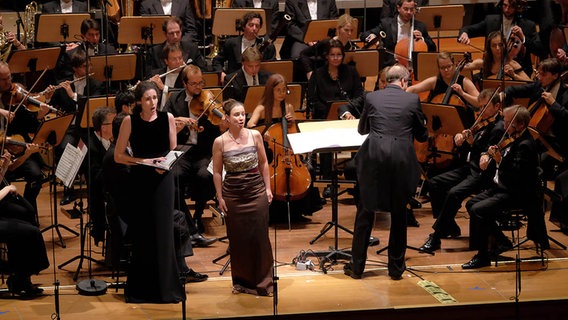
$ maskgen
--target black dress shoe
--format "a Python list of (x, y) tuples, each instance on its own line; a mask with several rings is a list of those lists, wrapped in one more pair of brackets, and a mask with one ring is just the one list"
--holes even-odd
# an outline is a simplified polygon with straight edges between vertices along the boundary
[(441, 248), (441, 241), (434, 233), (430, 234), (428, 240), (419, 248), (419, 252), (420, 251), (431, 253)]
[(9, 277), (6, 281), (7, 286), (10, 293), (23, 297), (32, 297), (37, 296), (42, 294), (44, 290), (31, 283), (30, 277), (22, 277), (14, 275)]
[(369, 242), (369, 246), (376, 246), (380, 244), (380, 240), (377, 238), (373, 236), (370, 236)]
[(481, 257), (477, 253), (470, 261), (462, 265), (462, 269), (476, 269), (489, 266), (491, 265), (491, 262), (489, 258)]
[(394, 275), (396, 274), (389, 274), (390, 278), (393, 280), (397, 281), (402, 279), (402, 274), (398, 275), (399, 274)]
[(204, 274), (202, 274), (191, 269), (188, 270), (190, 271), (185, 272), (185, 277), (186, 283), (198, 282), (202, 282), (207, 280), (208, 279), (208, 275)]
[(205, 229), (201, 218), (194, 218), (195, 222), (195, 226), (198, 231), (200, 234), (205, 232)]
[(351, 265), (350, 263), (346, 264), (345, 263), (343, 270), (344, 270), (344, 274), (354, 279), (361, 279), (362, 277), (362, 275), (361, 274), (357, 274), (352, 270)]
[(210, 245), (218, 240), (217, 238), (207, 238), (202, 235), (198, 233), (197, 233), (190, 236), (191, 240), (193, 246), (200, 247), (206, 247)]

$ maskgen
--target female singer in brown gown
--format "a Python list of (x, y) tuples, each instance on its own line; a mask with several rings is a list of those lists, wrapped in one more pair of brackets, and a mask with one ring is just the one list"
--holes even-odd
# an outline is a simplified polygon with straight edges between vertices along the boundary
[[(175, 303), (183, 300), (184, 294), (176, 261), (174, 245), (173, 209), (174, 201), (174, 182), (172, 174), (140, 163), (150, 164), (165, 160), (164, 156), (176, 147), (176, 130), (173, 116), (169, 113), (157, 111), (158, 100), (157, 87), (149, 81), (144, 81), (138, 85), (135, 93), (137, 104), (132, 115), (126, 117), (121, 126), (115, 150), (115, 162), (131, 165), (132, 185), (132, 199), (137, 199), (131, 204), (135, 217), (129, 227), (132, 234), (133, 250), (125, 292), (127, 303)], [(132, 150), (132, 156), (127, 153), (128, 142)]]
[[(272, 200), (270, 184), (269, 170), (262, 138), (259, 132), (245, 128), (246, 115), (243, 104), (234, 100), (230, 99), (224, 103), (223, 107), (230, 128), (213, 142), (213, 162), (214, 182), (219, 206), (226, 215), (227, 233), (230, 242), (231, 262), (231, 272), (233, 284), (232, 293), (246, 293), (264, 296), (271, 296), (273, 292), (273, 256), (268, 231), (269, 205)], [(222, 174), (223, 168), (227, 171), (223, 181)]]

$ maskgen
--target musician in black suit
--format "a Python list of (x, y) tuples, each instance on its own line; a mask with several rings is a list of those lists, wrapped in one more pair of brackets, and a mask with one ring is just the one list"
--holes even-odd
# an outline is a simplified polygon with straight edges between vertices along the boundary
[(54, 0), (56, 1), (51, 1), (44, 3), (42, 9), (42, 13), (55, 13), (53, 14), (62, 13), (82, 13), (88, 11), (87, 4), (85, 1), (75, 0)]
[[(361, 34), (361, 40), (367, 43), (380, 35), (381, 31), (385, 33), (386, 37), (380, 40), (383, 46), (387, 51), (394, 52), (397, 44), (401, 40), (410, 36), (410, 28), (412, 23), (412, 19), (416, 11), (416, 2), (413, 0), (398, 0), (397, 5), (398, 14), (391, 18), (383, 18), (378, 26)], [(414, 20), (414, 29), (412, 33), (414, 38), (418, 40), (424, 40), (427, 46), (429, 52), (435, 52), (437, 47), (429, 35), (425, 24), (417, 20)], [(381, 69), (385, 66), (393, 65), (396, 61), (395, 55), (387, 53), (385, 57), (384, 61), (380, 67)]]
[[(389, 17), (395, 17), (398, 12), (397, 9), (397, 4), (398, 0), (383, 0), (383, 6), (381, 10), (381, 14), (380, 17), (381, 19)], [(428, 4), (429, 0), (416, 0), (416, 5), (419, 7), (424, 6), (428, 6)]]
[(155, 83), (158, 88), (161, 92), (160, 107), (161, 109), (165, 105), (168, 95), (174, 89), (183, 89), (184, 87), (182, 79), (182, 71), (184, 63), (180, 46), (176, 44), (172, 45), (166, 44), (163, 48), (162, 56), (166, 66), (153, 71), (153, 75), (149, 80)]
[(271, 27), (271, 32), (275, 30), (279, 22), (279, 4), (277, 0), (263, 0), (259, 1), (247, 0), (233, 0), (231, 6), (233, 8), (261, 8), (267, 10), (266, 12), (272, 14), (269, 20)]
[[(200, 232), (204, 232), (201, 218), (207, 202), (215, 197), (215, 191), (212, 174), (207, 170), (212, 154), (213, 141), (221, 134), (220, 128), (210, 122), (206, 116), (199, 117), (208, 105), (208, 100), (203, 101), (202, 97), (204, 82), (201, 70), (195, 66), (189, 65), (183, 71), (183, 79), (185, 90), (172, 94), (165, 105), (164, 110), (172, 114), (175, 118), (178, 132), (177, 137), (178, 145), (191, 147), (178, 161), (176, 173), (179, 177), (179, 189), (175, 197), (183, 195), (182, 191), (188, 186), (192, 198), (195, 202), (195, 211), (193, 217)], [(176, 208), (188, 214), (189, 210), (182, 199), (176, 199)], [(194, 130), (199, 127), (203, 127), (203, 131)]]
[[(224, 79), (226, 75), (234, 72), (241, 68), (242, 59), (242, 54), (246, 48), (260, 46), (263, 42), (265, 37), (259, 37), (258, 33), (263, 24), (262, 16), (256, 12), (248, 12), (241, 18), (241, 26), (243, 34), (236, 37), (232, 37), (226, 40), (221, 51), (212, 61), (214, 71), (221, 71), (221, 79)], [(274, 45), (270, 44), (263, 50), (261, 58), (262, 61), (269, 61), (276, 60), (276, 51)], [(226, 61), (227, 63), (227, 68), (223, 68)]]
[(183, 38), (186, 40), (190, 40), (197, 43), (198, 36), (198, 32), (194, 15), (189, 1), (177, 0), (142, 0), (140, 3), (138, 15), (169, 15), (179, 17), (183, 23)]
[[(490, 186), (495, 172), (495, 164), (482, 171), (479, 167), (479, 160), (481, 153), (486, 151), (490, 146), (497, 144), (503, 135), (504, 131), (502, 118), (500, 114), (501, 103), (499, 95), (492, 96), (494, 90), (484, 89), (477, 98), (481, 107), (486, 106), (475, 127), (466, 129), (454, 136), (454, 144), (460, 149), (460, 153), (467, 154), (467, 162), (452, 170), (439, 174), (428, 180), (432, 211), (436, 221), (432, 227), (434, 231), (419, 250), (430, 253), (441, 248), (441, 238), (455, 238), (461, 235), (461, 229), (455, 221), (455, 217), (465, 198), (478, 193)], [(474, 234), (475, 230), (470, 230), (470, 234)], [(476, 246), (469, 244), (472, 248)]]
[(280, 57), (283, 59), (297, 59), (301, 53), (307, 46), (304, 42), (305, 31), (309, 21), (315, 20), (336, 19), (339, 15), (335, 0), (318, 0), (309, 4), (307, 0), (286, 0), (285, 5), (285, 13), (291, 16), (291, 21), (288, 25), (285, 39), (280, 50)]
[(459, 33), (458, 42), (466, 44), (470, 44), (470, 38), (483, 36), (484, 38), (492, 32), (501, 30), (503, 26), (505, 38), (509, 40), (509, 35), (514, 35), (521, 42), (514, 45), (524, 45), (527, 51), (522, 58), (521, 63), (526, 74), (531, 76), (533, 71), (530, 53), (534, 54), (544, 59), (546, 56), (546, 51), (536, 30), (536, 26), (534, 22), (522, 17), (521, 0), (503, 0), (501, 4), (503, 15), (487, 15), (484, 20), (478, 23), (462, 27)]
[(462, 269), (471, 269), (485, 267), (491, 264), (490, 250), (498, 255), (502, 250), (493, 246), (489, 239), (501, 239), (505, 237), (496, 223), (499, 213), (506, 209), (513, 208), (523, 208), (529, 215), (527, 236), (541, 245), (541, 249), (549, 248), (544, 221), (544, 213), (542, 209), (542, 203), (538, 196), (539, 183), (538, 179), (539, 163), (537, 150), (533, 138), (527, 129), (530, 119), (530, 114), (527, 109), (518, 105), (515, 105), (504, 109), (503, 113), (506, 138), (511, 138), (510, 140), (504, 139), (501, 146), (491, 146), (486, 153), (482, 154), (479, 165), (483, 171), (493, 160), (497, 166), (497, 171), (494, 177), (492, 186), (467, 202), (466, 207), (477, 232), (470, 235), (478, 247), (478, 253), (468, 262), (462, 265)]
[(183, 61), (189, 64), (194, 64), (201, 68), (202, 71), (205, 71), (207, 67), (207, 63), (197, 45), (193, 42), (186, 39), (182, 39), (182, 34), (181, 30), (182, 26), (182, 21), (177, 17), (170, 17), (162, 25), (162, 30), (166, 37), (166, 42), (153, 46), (150, 50), (151, 62), (147, 64), (145, 73), (150, 74), (157, 69), (164, 68), (166, 67), (163, 56), (163, 49), (166, 44), (173, 45), (178, 44), (182, 51)]
[(415, 192), (420, 176), (419, 166), (413, 144), (414, 139), (425, 141), (428, 136), (425, 124), (425, 117), (421, 109), (419, 97), (414, 94), (405, 92), (409, 74), (404, 66), (395, 65), (387, 71), (387, 81), (389, 85), (384, 89), (367, 94), (358, 129), (360, 134), (369, 134), (356, 156), (357, 175), (360, 186), (361, 199), (356, 216), (352, 246), (352, 257), (350, 263), (345, 265), (344, 273), (355, 279), (360, 279), (364, 271), (371, 232), (376, 211), (382, 210), (391, 212), (391, 223), (388, 250), (388, 274), (394, 280), (400, 280), (405, 269), (406, 234), (406, 205)]
[(228, 83), (232, 79), (230, 85), (226, 87), (224, 94), (224, 98), (227, 99), (231, 98), (241, 102), (244, 102), (246, 95), (246, 87), (260, 85), (265, 85), (271, 73), (261, 70), (260, 71), (261, 59), (261, 55), (256, 47), (249, 47), (242, 53), (242, 67), (236, 71), (224, 77), (224, 83)]

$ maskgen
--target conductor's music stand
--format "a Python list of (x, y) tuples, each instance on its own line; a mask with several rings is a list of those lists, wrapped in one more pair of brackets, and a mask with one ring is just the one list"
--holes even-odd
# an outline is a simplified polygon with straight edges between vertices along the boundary
[(59, 55), (62, 49), (58, 47), (51, 47), (53, 48), (34, 49), (13, 51), (8, 60), (10, 67), (11, 73), (19, 73), (34, 72), (45, 69), (52, 69), (56, 66)]
[[(65, 14), (43, 14), (39, 15), (37, 28), (36, 41), (41, 42), (60, 42), (65, 43), (70, 36), (81, 35), (80, 28), (83, 21), (90, 18), (90, 14), (81, 14), (67, 13)], [(59, 32), (54, 32), (54, 30), (56, 26), (59, 26)]]
[[(255, 12), (261, 15), (262, 21), (266, 21), (266, 13), (264, 9), (247, 8), (246, 9), (234, 8), (217, 8), (214, 12), (214, 17), (213, 21), (212, 34), (218, 36), (222, 35), (227, 36), (238, 35), (242, 33), (240, 26), (241, 22), (240, 21), (244, 14), (251, 12)], [(257, 34), (261, 35), (267, 34), (266, 27), (267, 23), (264, 23)]]
[(326, 272), (325, 263), (329, 261), (333, 264), (340, 259), (350, 259), (350, 254), (342, 250), (338, 249), (338, 228), (353, 235), (353, 232), (338, 223), (338, 196), (337, 159), (337, 152), (346, 151), (356, 151), (364, 141), (366, 137), (361, 135), (357, 132), (357, 128), (358, 120), (348, 120), (342, 121), (333, 121), (305, 122), (298, 124), (301, 132), (287, 135), (293, 150), (297, 154), (311, 152), (330, 152), (334, 153), (333, 159), (331, 196), (332, 204), (332, 220), (326, 223), (319, 234), (315, 238), (310, 241), (310, 245), (314, 243), (329, 230), (334, 227), (334, 246), (329, 248), (329, 251), (320, 253), (325, 256), (320, 265), (321, 270)]
[(429, 30), (437, 30), (437, 47), (440, 52), (440, 31), (452, 31), (459, 30), (463, 27), (464, 5), (444, 5), (442, 6), (426, 6), (420, 7), (420, 11), (416, 14), (415, 19), (425, 24), (428, 31)]
[[(36, 143), (41, 142), (45, 142), (53, 132), (55, 136), (55, 141), (53, 144), (51, 152), (53, 152), (53, 147), (58, 146), (62, 140), (75, 115), (76, 114), (70, 114), (44, 121), (41, 124), (32, 142)], [(55, 229), (62, 247), (65, 248), (66, 246), (61, 234), (60, 227), (68, 231), (76, 236), (80, 236), (77, 232), (64, 225), (59, 224), (57, 207), (58, 203), (57, 198), (55, 167), (55, 161), (52, 166), (52, 178), (51, 180), (53, 196), (53, 224), (41, 230), (42, 233), (51, 229)]]

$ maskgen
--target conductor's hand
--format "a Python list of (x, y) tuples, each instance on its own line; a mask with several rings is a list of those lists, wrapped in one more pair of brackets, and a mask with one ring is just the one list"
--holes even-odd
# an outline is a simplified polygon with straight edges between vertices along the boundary
[(343, 115), (342, 120), (353, 120), (357, 118), (350, 113), (351, 112), (347, 112)]
[(458, 42), (464, 44), (470, 44), (470, 39), (467, 33), (465, 33), (465, 32), (461, 34), (458, 39)]

